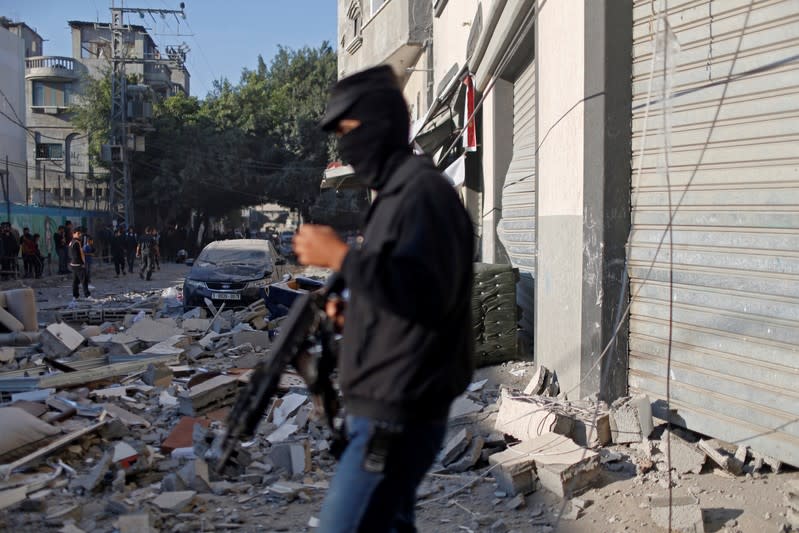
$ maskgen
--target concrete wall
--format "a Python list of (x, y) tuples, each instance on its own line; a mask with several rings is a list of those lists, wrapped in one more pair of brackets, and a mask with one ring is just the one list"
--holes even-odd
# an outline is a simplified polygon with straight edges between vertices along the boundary
[(480, 0), (449, 0), (439, 16), (433, 18), (434, 59), (433, 63), (434, 73), (434, 86), (436, 90), (453, 64), (457, 64), (459, 68), (465, 64), (466, 58), (467, 41), (471, 30), (471, 26), (479, 5)]
[[(24, 125), (25, 117), (24, 61), (25, 43), (21, 38), (4, 28), (0, 27), (0, 84), (0, 89), (9, 101), (0, 98), (0, 110), (7, 116), (0, 116), (0, 171), (6, 171), (5, 162), (6, 156), (12, 162), (20, 163), (25, 161), (26, 154), (25, 150), (27, 133), (24, 128), (14, 123), (19, 119)], [(23, 168), (9, 166), (10, 200), (14, 202), (23, 202), (25, 191), (25, 172)], [(0, 200), (5, 200), (0, 191)]]

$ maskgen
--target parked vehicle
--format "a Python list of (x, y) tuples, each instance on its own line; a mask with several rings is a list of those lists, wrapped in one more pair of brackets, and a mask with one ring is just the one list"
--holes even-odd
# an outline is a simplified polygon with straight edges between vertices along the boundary
[(281, 232), (280, 237), (280, 244), (278, 249), (281, 254), (286, 257), (293, 257), (294, 254), (293, 249), (293, 240), (295, 232), (288, 230)]
[(209, 298), (217, 308), (224, 302), (227, 308), (238, 308), (247, 306), (262, 297), (262, 289), (270, 283), (281, 280), (286, 271), (285, 260), (275, 249), (270, 241), (259, 239), (237, 239), (233, 240), (215, 241), (206, 246), (195, 260), (191, 270), (184, 281), (183, 291), (184, 307), (188, 309), (205, 305), (204, 299)]

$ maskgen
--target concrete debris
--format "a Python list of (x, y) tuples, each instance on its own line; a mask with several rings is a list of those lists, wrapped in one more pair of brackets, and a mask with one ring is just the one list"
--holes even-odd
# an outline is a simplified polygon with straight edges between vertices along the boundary
[(47, 326), (42, 332), (40, 338), (44, 352), (49, 355), (55, 357), (65, 357), (70, 355), (80, 346), (84, 343), (85, 339), (80, 333), (71, 327), (64, 323), (55, 323)]
[(235, 399), (241, 384), (237, 377), (228, 375), (219, 375), (190, 389), (179, 396), (179, 412), (184, 415), (195, 416), (232, 404)]
[(152, 504), (161, 509), (166, 511), (170, 511), (175, 513), (184, 512), (190, 509), (193, 501), (197, 493), (194, 491), (188, 490), (190, 491), (183, 491), (165, 492), (156, 497), (152, 502)]
[(700, 440), (698, 443), (698, 447), (716, 464), (724, 470), (733, 475), (740, 475), (743, 470), (743, 463), (734, 457), (713, 444), (713, 443), (707, 440)]
[(152, 520), (149, 513), (138, 513), (120, 516), (115, 523), (116, 528), (119, 530), (119, 533), (155, 533), (156, 531), (152, 526)]
[(613, 403), (610, 412), (610, 425), (612, 441), (617, 444), (640, 442), (649, 437), (654, 429), (652, 416), (651, 403), (648, 397), (643, 394), (632, 398), (622, 398)]
[(495, 425), (495, 429), (521, 440), (531, 439), (547, 433), (557, 433), (563, 435), (569, 435), (574, 427), (574, 419), (557, 406), (552, 404), (542, 397), (526, 396), (515, 395), (504, 388), (501, 392), (500, 406)]
[[(694, 496), (688, 495), (683, 496), (679, 495), (674, 495), (671, 500), (671, 510), (668, 497), (651, 498), (650, 503), (651, 515), (653, 520), (659, 527), (668, 529), (671, 524), (671, 531), (675, 531), (687, 533), (704, 533), (704, 526), (701, 509), (698, 501)], [(668, 521), (671, 513), (671, 523)]]
[(528, 452), (534, 462), (535, 467), (539, 481), (542, 487), (559, 496), (564, 497), (590, 485), (600, 472), (599, 454), (591, 450), (581, 447), (566, 437), (555, 434), (547, 434), (526, 442)]
[(307, 441), (300, 442), (290, 442), (278, 443), (273, 446), (269, 457), (276, 468), (281, 468), (291, 477), (304, 474), (311, 469), (311, 454)]
[(447, 469), (453, 472), (464, 472), (472, 468), (480, 460), (484, 445), (484, 439), (480, 434), (471, 439), (469, 446), (459, 459), (448, 464)]
[(500, 489), (511, 495), (526, 494), (536, 491), (538, 485), (538, 479), (535, 469), (535, 462), (531, 452), (539, 450), (528, 440), (510, 448), (504, 451), (490, 456), (489, 463), (492, 468), (492, 473)]
[(464, 427), (451, 438), (445, 444), (441, 458), (441, 463), (446, 466), (454, 462), (458, 457), (462, 455), (469, 445), (473, 437), (472, 429), (469, 427)]
[(785, 497), (788, 509), (787, 508), (786, 516), (788, 523), (793, 529), (799, 529), (799, 480), (791, 480), (786, 483), (785, 488), (786, 493)]
[(679, 474), (685, 474), (689, 472), (697, 474), (701, 472), (706, 460), (706, 454), (695, 445), (686, 441), (674, 433), (669, 434), (667, 430), (661, 437), (660, 443), (660, 447), (664, 455), (668, 456), (670, 447), (670, 455), (671, 467)]

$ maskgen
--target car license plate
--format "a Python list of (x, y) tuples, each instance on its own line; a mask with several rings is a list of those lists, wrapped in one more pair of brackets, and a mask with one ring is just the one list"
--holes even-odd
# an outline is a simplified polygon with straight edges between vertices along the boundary
[(226, 293), (212, 292), (212, 299), (227, 300), (241, 300), (241, 295), (237, 293)]

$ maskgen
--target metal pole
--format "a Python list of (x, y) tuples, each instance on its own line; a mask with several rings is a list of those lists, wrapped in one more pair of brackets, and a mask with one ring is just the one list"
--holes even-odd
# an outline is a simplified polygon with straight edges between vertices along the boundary
[(46, 171), (46, 167), (42, 167), (43, 192), (43, 206), (47, 208), (47, 192)]
[(28, 206), (29, 204), (29, 196), (30, 192), (29, 187), (29, 168), (27, 160), (25, 162), (25, 182), (26, 186), (25, 205)]
[(10, 200), (11, 196), (9, 186), (10, 188), (10, 181), (9, 164), (8, 155), (6, 155), (5, 160), (5, 189), (7, 213), (7, 220), (10, 224), (11, 220), (11, 209)]
[(59, 207), (63, 207), (62, 196), (61, 176), (60, 172), (57, 176), (58, 176), (57, 182), (58, 186), (57, 193), (58, 203)]

